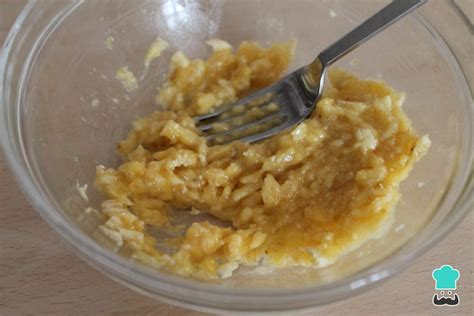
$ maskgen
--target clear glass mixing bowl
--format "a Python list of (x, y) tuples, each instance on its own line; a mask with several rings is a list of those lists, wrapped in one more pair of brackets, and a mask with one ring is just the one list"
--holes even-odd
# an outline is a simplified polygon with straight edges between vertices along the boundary
[[(106, 239), (97, 232), (98, 218), (83, 211), (88, 206), (99, 206), (101, 196), (92, 189), (88, 190), (90, 201), (85, 203), (76, 190), (76, 184), (92, 184), (96, 165), (115, 166), (120, 162), (114, 144), (124, 137), (133, 119), (156, 110), (153, 99), (157, 87), (163, 82), (171, 52), (179, 48), (194, 57), (203, 57), (210, 52), (204, 41), (211, 38), (221, 38), (235, 45), (244, 40), (255, 40), (263, 43), (294, 38), (298, 41), (297, 55), (292, 70), (309, 62), (326, 46), (383, 6), (387, 1), (334, 1), (288, 0), (198, 1), (178, 0), (108, 1), (51, 0), (30, 2), (18, 18), (6, 41), (0, 63), (0, 120), (1, 140), (8, 162), (24, 192), (41, 215), (85, 260), (116, 280), (144, 293), (168, 302), (208, 310), (249, 311), (284, 311), (309, 308), (355, 294), (376, 284), (405, 267), (455, 227), (473, 205), (473, 110), (470, 83), (473, 73), (464, 74), (462, 69), (472, 71), (469, 58), (472, 47), (461, 49), (463, 45), (472, 45), (469, 28), (451, 1), (433, 1), (348, 55), (338, 65), (362, 76), (382, 78), (397, 89), (407, 92), (405, 110), (420, 134), (429, 134), (433, 144), (430, 152), (414, 169), (401, 188), (403, 196), (397, 207), (396, 222), (384, 237), (372, 240), (359, 250), (347, 255), (335, 264), (323, 269), (286, 269), (263, 274), (245, 268), (229, 279), (208, 283), (167, 275), (129, 261), (126, 252), (115, 253)], [(139, 91), (127, 96), (115, 78), (115, 69), (127, 65), (135, 74), (143, 71), (143, 57), (149, 45), (158, 36), (168, 40), (173, 48), (153, 63)], [(115, 38), (113, 50), (108, 49), (104, 42), (109, 35)], [(449, 27), (441, 22), (449, 17), (452, 21)]]

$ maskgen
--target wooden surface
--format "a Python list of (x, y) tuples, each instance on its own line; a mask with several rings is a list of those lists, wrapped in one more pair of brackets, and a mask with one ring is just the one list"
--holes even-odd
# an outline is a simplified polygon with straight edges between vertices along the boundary
[[(53, 231), (40, 217), (30, 205), (17, 187), (12, 175), (8, 170), (2, 155), (0, 153), (0, 315), (33, 315), (56, 314), (79, 315), (88, 314), (141, 315), (145, 314), (162, 315), (204, 315), (204, 314), (165, 304), (141, 295), (109, 279), (85, 263), (75, 255), (71, 249), (65, 246)], [(390, 279), (377, 288), (352, 298), (322, 307), (310, 314), (335, 315), (367, 315), (381, 314), (392, 315), (459, 314), (472, 315), (474, 298), (473, 277), (473, 235), (474, 216), (472, 212), (454, 231), (437, 246), (416, 260), (410, 268)], [(434, 291), (434, 283), (431, 276), (432, 270), (443, 264), (450, 264), (460, 270), (461, 275), (456, 292), (460, 295), (461, 303), (458, 307), (434, 307), (431, 302)], [(21, 10), (23, 1), (17, 0), (0, 0), (0, 43), (2, 43), (17, 14)], [(468, 10), (467, 14), (472, 15), (473, 0), (460, 0), (460, 5)]]

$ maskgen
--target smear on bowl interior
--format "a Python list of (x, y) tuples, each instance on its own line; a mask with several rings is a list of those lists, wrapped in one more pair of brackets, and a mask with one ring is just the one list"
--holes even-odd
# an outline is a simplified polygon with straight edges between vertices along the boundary
[[(228, 278), (241, 265), (270, 265), (276, 267), (308, 266), (323, 267), (336, 261), (339, 257), (375, 236), (389, 223), (400, 195), (399, 186), (417, 161), (429, 150), (430, 142), (428, 136), (418, 137), (402, 109), (404, 96), (382, 82), (363, 80), (341, 70), (334, 70), (328, 75), (333, 87), (326, 90), (311, 117), (290, 130), (255, 144), (237, 142), (210, 147), (195, 126), (192, 116), (205, 113), (226, 102), (231, 102), (278, 80), (284, 74), (292, 59), (295, 43), (275, 43), (266, 48), (252, 42), (244, 42), (235, 50), (223, 40), (208, 41), (213, 50), (208, 60), (190, 59), (180, 50), (172, 55), (168, 80), (160, 89), (157, 98), (165, 109), (134, 121), (127, 138), (117, 145), (124, 162), (117, 168), (97, 166), (95, 185), (108, 199), (102, 203), (102, 212), (108, 219), (100, 229), (119, 244), (132, 250), (134, 260), (169, 272), (200, 279)], [(155, 246), (157, 241), (147, 233), (147, 228), (166, 229), (173, 226), (171, 219), (172, 209), (182, 209), (193, 214), (206, 213), (232, 224), (225, 228), (206, 222), (196, 222), (186, 229), (183, 236), (169, 241), (175, 248), (169, 253), (160, 252)], [(126, 88), (136, 88), (132, 81)]]

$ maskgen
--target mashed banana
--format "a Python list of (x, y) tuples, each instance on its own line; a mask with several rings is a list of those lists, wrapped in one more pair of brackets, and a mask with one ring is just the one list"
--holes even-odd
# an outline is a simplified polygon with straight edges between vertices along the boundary
[[(172, 56), (169, 78), (159, 92), (158, 99), (167, 109), (135, 121), (127, 138), (117, 146), (125, 161), (117, 169), (97, 167), (95, 186), (109, 199), (102, 204), (102, 212), (108, 219), (100, 229), (119, 245), (124, 245), (133, 251), (133, 258), (148, 265), (181, 275), (202, 279), (226, 278), (241, 265), (267, 264), (279, 267), (302, 266), (320, 267), (329, 264), (375, 235), (390, 218), (400, 195), (398, 188), (413, 166), (429, 149), (430, 142), (427, 136), (419, 138), (414, 132), (401, 107), (404, 96), (381, 82), (360, 80), (350, 74), (337, 70), (330, 72), (331, 87), (324, 93), (311, 117), (292, 129), (256, 144), (234, 143), (209, 147), (194, 124), (192, 116), (205, 113), (226, 102), (232, 101), (278, 80), (287, 68), (293, 53), (293, 43), (276, 43), (265, 49), (254, 43), (243, 42), (234, 54), (229, 44), (218, 40), (209, 41), (214, 50), (208, 60), (190, 60), (180, 51)], [(156, 240), (147, 233), (148, 226), (164, 229), (171, 227), (171, 209), (187, 209), (194, 214), (206, 213), (233, 224), (226, 229), (206, 222), (196, 222), (186, 229), (184, 236), (168, 241), (176, 248), (171, 254), (164, 254), (156, 249)]]

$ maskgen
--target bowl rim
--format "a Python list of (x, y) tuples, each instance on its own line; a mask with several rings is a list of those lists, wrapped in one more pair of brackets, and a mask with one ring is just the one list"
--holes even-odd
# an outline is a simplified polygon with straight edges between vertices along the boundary
[[(157, 297), (163, 300), (207, 311), (221, 311), (226, 309), (216, 306), (215, 302), (231, 300), (241, 304), (245, 302), (265, 299), (265, 304), (281, 301), (283, 296), (285, 300), (307, 301), (316, 298), (315, 293), (324, 292), (324, 304), (352, 295), (354, 290), (366, 290), (393, 275), (407, 268), (416, 258), (430, 249), (451, 231), (472, 209), (474, 203), (473, 186), (473, 176), (474, 172), (473, 161), (472, 144), (468, 144), (471, 154), (466, 161), (468, 173), (463, 185), (464, 189), (459, 195), (452, 206), (460, 210), (441, 226), (434, 237), (423, 241), (417, 249), (405, 256), (397, 255), (406, 244), (379, 261), (347, 278), (341, 279), (327, 284), (290, 289), (268, 289), (226, 288), (166, 274), (132, 262), (107, 249), (100, 247), (96, 242), (73, 225), (54, 213), (55, 206), (42, 197), (41, 190), (37, 188), (27, 167), (19, 162), (13, 150), (14, 144), (10, 138), (3, 136), (10, 134), (6, 124), (0, 124), (1, 135), (0, 139), (7, 164), (12, 171), (19, 186), (32, 205), (46, 222), (70, 245), (79, 250), (79, 254), (86, 262), (115, 279), (145, 294)], [(28, 17), (33, 11), (39, 0), (30, 0), (17, 18), (5, 41), (0, 60), (0, 102), (4, 101), (4, 86), (8, 81), (6, 71), (13, 45)], [(464, 91), (470, 92), (471, 98), (465, 95), (467, 103), (471, 104), (470, 110), (472, 123), (472, 91), (464, 72), (451, 48), (430, 22), (419, 13), (415, 11), (414, 16), (439, 42), (448, 53), (446, 57)], [(191, 295), (197, 291), (213, 297), (214, 305), (174, 299), (170, 294), (177, 291), (184, 291)], [(316, 305), (310, 303), (300, 308), (288, 308), (292, 310), (306, 310)], [(5, 119), (5, 105), (0, 106), (0, 119)], [(233, 311), (246, 311), (251, 306), (243, 306), (242, 309), (232, 307)], [(74, 3), (79, 4), (84, 0), (75, 0)], [(166, 290), (165, 294), (157, 290)], [(473, 132), (471, 123), (471, 140)], [(150, 280), (154, 281), (150, 288)]]

